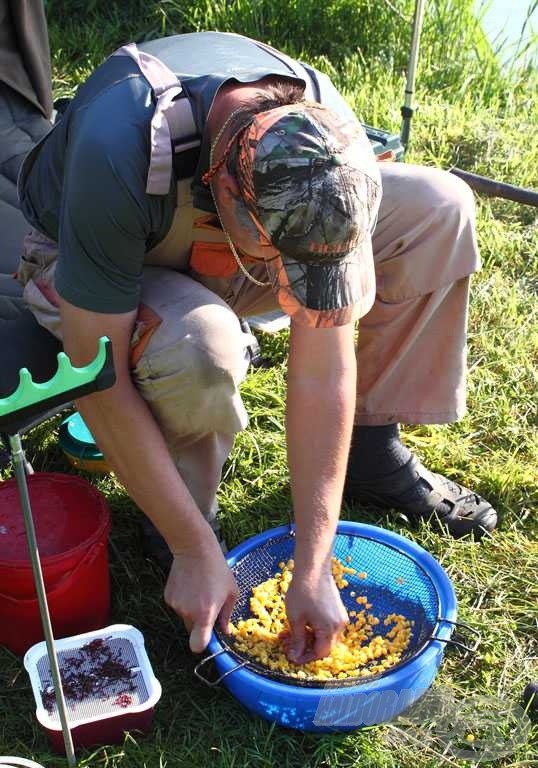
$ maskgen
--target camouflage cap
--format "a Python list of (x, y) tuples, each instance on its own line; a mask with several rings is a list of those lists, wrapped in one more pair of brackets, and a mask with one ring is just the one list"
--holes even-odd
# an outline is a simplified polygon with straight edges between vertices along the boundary
[(371, 307), (375, 294), (375, 279), (371, 246), (371, 239), (381, 196), (381, 180), (374, 154), (360, 124), (318, 104), (302, 103), (281, 107), (256, 115), (250, 126), (238, 138), (237, 170), (243, 199), (262, 239), (271, 244), (278, 254), (267, 261), (267, 268), (282, 307), (297, 320), (306, 324), (333, 325), (349, 322), (353, 315), (362, 315)]

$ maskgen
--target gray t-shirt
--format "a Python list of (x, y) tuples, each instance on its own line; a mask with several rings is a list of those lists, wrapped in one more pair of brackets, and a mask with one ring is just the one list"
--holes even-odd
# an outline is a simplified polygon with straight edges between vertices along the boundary
[[(139, 302), (144, 255), (164, 239), (172, 224), (176, 202), (175, 178), (167, 195), (158, 196), (146, 194), (149, 153), (150, 124), (154, 111), (152, 89), (133, 59), (117, 55), (106, 60), (79, 89), (64, 115), (37, 152), (20, 186), (22, 210), (30, 223), (59, 244), (59, 254), (55, 280), (58, 293), (75, 306), (96, 312), (121, 313), (135, 309)], [(193, 181), (193, 200), (197, 208), (214, 212), (210, 193), (200, 180), (208, 165), (208, 142), (204, 132), (208, 113), (218, 89), (226, 81), (253, 82), (269, 75), (299, 79), (286, 62), (248, 38), (227, 33), (205, 32), (168, 37), (138, 46), (159, 58), (177, 74), (190, 101), (202, 145)], [(307, 67), (318, 101), (339, 111), (352, 112), (326, 76)]]

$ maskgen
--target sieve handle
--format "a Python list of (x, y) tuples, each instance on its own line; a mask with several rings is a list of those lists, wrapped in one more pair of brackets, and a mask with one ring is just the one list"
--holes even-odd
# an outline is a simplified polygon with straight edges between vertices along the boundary
[(450, 646), (454, 646), (461, 650), (466, 654), (475, 654), (481, 642), (481, 633), (476, 629), (463, 622), (454, 621), (446, 619), (441, 619), (440, 622), (451, 624), (457, 631), (463, 629), (476, 637), (472, 645), (468, 645), (462, 641), (451, 638), (442, 638), (432, 635), (430, 639), (445, 643)]
[(223, 653), (227, 653), (227, 651), (223, 649), (219, 651), (209, 655), (203, 659), (195, 666), (194, 671), (195, 676), (209, 687), (216, 687), (225, 677), (248, 664), (248, 662), (246, 661), (239, 663), (234, 667), (232, 669), (228, 670), (214, 681), (209, 680), (201, 671), (201, 670), (207, 663)]

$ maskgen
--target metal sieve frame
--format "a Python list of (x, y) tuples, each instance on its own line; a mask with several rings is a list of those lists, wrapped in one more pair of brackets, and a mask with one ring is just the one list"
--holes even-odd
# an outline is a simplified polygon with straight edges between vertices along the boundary
[[(419, 644), (399, 662), (382, 672), (370, 676), (341, 679), (321, 680), (296, 678), (286, 673), (271, 670), (245, 654), (237, 651), (220, 630), (215, 628), (214, 633), (219, 649), (202, 660), (194, 670), (196, 676), (210, 687), (217, 685), (227, 676), (239, 669), (247, 670), (276, 684), (302, 688), (319, 689), (338, 689), (368, 685), (405, 670), (434, 641), (452, 644), (467, 653), (475, 652), (480, 641), (480, 635), (474, 628), (441, 615), (441, 596), (436, 582), (429, 573), (427, 568), (416, 556), (391, 542), (382, 539), (379, 528), (353, 523), (339, 523), (337, 535), (357, 537), (384, 547), (407, 559), (420, 573), (420, 578), (426, 582), (435, 598), (436, 617), (427, 623), (431, 625)], [(208, 662), (225, 654), (237, 661), (236, 666), (229, 668), (215, 680), (211, 681), (200, 671)], [(293, 525), (279, 527), (262, 535), (257, 547), (266, 547), (279, 539), (293, 539), (295, 532)], [(248, 543), (260, 538), (259, 536), (246, 542), (229, 553), (228, 562), (233, 572), (255, 551), (256, 547), (248, 547)], [(457, 626), (475, 635), (475, 645), (469, 645), (449, 637)], [(442, 567), (427, 553), (416, 545), (405, 540), (408, 544), (424, 553), (440, 568)], [(440, 635), (446, 634), (446, 624), (450, 625), (450, 634), (447, 638)], [(373, 659), (365, 668), (375, 665), (378, 661)]]

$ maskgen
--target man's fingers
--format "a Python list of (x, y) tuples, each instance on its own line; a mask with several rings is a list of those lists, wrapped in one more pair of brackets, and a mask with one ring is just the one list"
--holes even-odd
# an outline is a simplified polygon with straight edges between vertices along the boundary
[(314, 628), (307, 633), (307, 641), (300, 659), (295, 663), (305, 664), (329, 656), (334, 645), (340, 637), (344, 624), (336, 629), (318, 628)]
[(216, 616), (214, 610), (213, 610), (194, 623), (194, 625), (190, 634), (189, 644), (192, 652), (195, 653), (202, 653), (208, 645), (211, 635)]
[(221, 609), (218, 620), (221, 631), (225, 634), (230, 634), (230, 620), (237, 598), (237, 593), (233, 591), (228, 597)]
[(307, 663), (316, 659), (322, 659), (329, 655), (332, 647), (338, 636), (338, 633), (331, 633), (321, 630), (314, 630), (314, 642), (312, 648), (305, 654), (307, 658), (302, 663)]
[(294, 663), (301, 663), (307, 644), (309, 634), (304, 623), (300, 622), (291, 626), (291, 634), (286, 644), (287, 646), (287, 655), (290, 661)]

